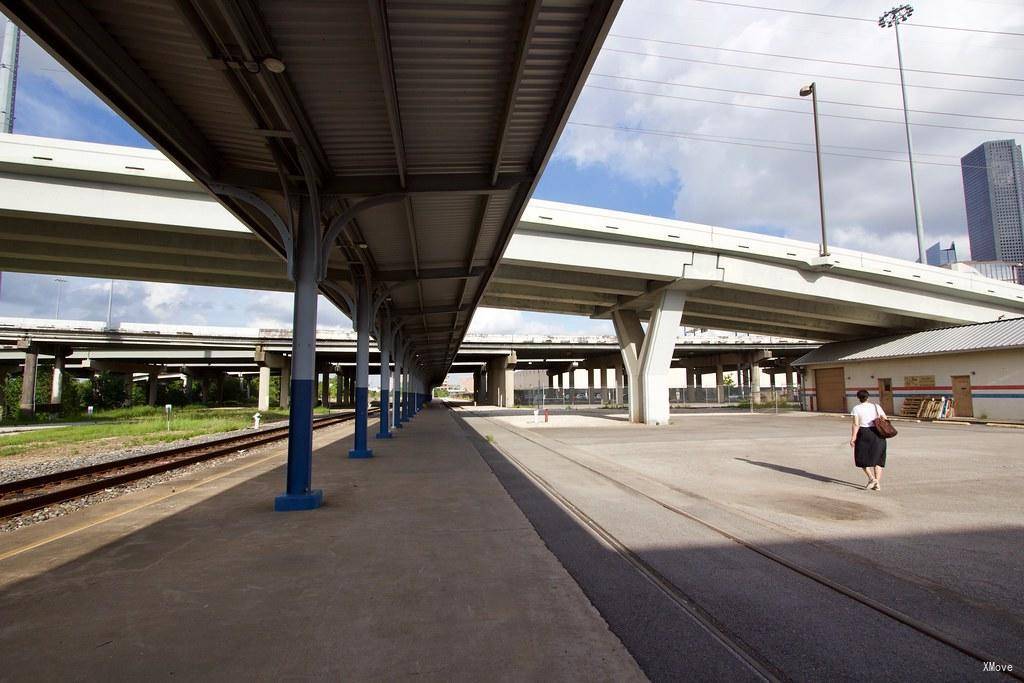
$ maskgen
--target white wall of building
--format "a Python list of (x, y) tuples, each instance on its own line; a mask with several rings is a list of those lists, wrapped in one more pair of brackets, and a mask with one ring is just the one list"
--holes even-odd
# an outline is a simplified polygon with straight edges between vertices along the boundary
[[(970, 375), (974, 417), (996, 420), (1024, 420), (1024, 350), (1009, 350), (968, 352), (917, 357), (808, 366), (805, 375), (805, 409), (812, 410), (817, 408), (814, 383), (814, 369), (843, 367), (845, 371), (846, 397), (848, 409), (857, 403), (856, 392), (860, 389), (868, 389), (872, 400), (878, 401), (878, 378), (892, 378), (896, 414), (907, 397), (916, 395), (939, 396), (952, 396), (952, 376)], [(928, 386), (909, 386), (908, 378), (934, 376), (935, 384)]]

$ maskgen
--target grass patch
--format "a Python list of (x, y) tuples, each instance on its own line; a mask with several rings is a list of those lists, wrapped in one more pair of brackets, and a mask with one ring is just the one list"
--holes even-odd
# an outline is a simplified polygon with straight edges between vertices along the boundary
[[(230, 431), (252, 426), (252, 415), (257, 411), (252, 407), (234, 408), (209, 408), (194, 406), (178, 408), (173, 411), (169, 431), (163, 408), (141, 406), (107, 411), (96, 415), (87, 424), (0, 435), (0, 457), (15, 455), (37, 450), (61, 449), (72, 455), (102, 448), (119, 448), (164, 443), (204, 435)], [(261, 413), (263, 423), (288, 418), (287, 410), (274, 409)], [(327, 411), (317, 408), (318, 413)]]

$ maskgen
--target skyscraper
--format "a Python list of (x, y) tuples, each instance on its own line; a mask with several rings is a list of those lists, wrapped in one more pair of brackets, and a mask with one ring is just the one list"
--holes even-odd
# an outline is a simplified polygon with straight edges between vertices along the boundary
[(974, 261), (1000, 261), (1014, 263), (1024, 261), (1024, 171), (1021, 148), (1014, 140), (998, 140), (984, 143), (963, 157), (961, 162), (971, 256)]
[(926, 261), (928, 265), (939, 266), (947, 265), (958, 261), (956, 250), (955, 243), (951, 242), (949, 248), (942, 248), (940, 243), (938, 241), (926, 250)]

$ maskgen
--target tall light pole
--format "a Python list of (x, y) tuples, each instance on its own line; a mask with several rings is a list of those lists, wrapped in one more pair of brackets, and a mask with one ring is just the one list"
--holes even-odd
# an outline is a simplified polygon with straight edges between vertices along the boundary
[(112, 300), (114, 281), (115, 280), (111, 279), (109, 284), (108, 295), (108, 301), (106, 321), (106, 329), (110, 329), (111, 325)]
[(913, 7), (909, 4), (904, 4), (893, 8), (881, 15), (878, 21), (879, 27), (884, 28), (892, 27), (895, 29), (905, 125), (911, 181), (911, 185), (915, 212), (916, 226), (919, 255), (919, 263), (926, 263), (924, 229), (916, 183), (911, 130), (909, 120), (907, 95), (904, 77), (902, 55), (899, 30), (899, 25), (909, 19), (913, 13)]
[(14, 113), (20, 45), (20, 30), (12, 21), (8, 20), (5, 28), (4, 35), (2, 53), (0, 53), (0, 133), (13, 133)]
[(54, 280), (57, 285), (57, 293), (56, 302), (55, 319), (58, 320), (60, 319), (60, 305), (62, 289), (62, 285), (67, 283), (67, 280), (62, 278), (55, 278)]
[(824, 193), (823, 187), (822, 154), (821, 150), (818, 107), (816, 85), (813, 81), (811, 84), (802, 88), (799, 93), (801, 97), (811, 96), (812, 100), (817, 166), (821, 231), (820, 256), (829, 256), (826, 226), (826, 217)]

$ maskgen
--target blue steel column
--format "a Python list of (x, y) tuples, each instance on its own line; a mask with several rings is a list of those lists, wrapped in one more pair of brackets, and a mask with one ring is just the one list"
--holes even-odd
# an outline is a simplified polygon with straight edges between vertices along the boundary
[(275, 499), (275, 511), (305, 510), (320, 507), (323, 498), (322, 490), (311, 490), (312, 442), (312, 412), (313, 408), (317, 304), (317, 257), (320, 241), (319, 211), (315, 210), (307, 198), (301, 204), (293, 255), (293, 268), (295, 284), (293, 311), (293, 343), (291, 361), (289, 432), (286, 492)]
[(403, 423), (409, 421), (410, 417), (409, 410), (409, 404), (408, 399), (410, 382), (409, 363), (409, 357), (406, 353), (403, 363), (403, 388), (401, 400), (401, 420)]
[(369, 458), (373, 455), (367, 444), (368, 420), (368, 386), (369, 364), (369, 345), (371, 309), (367, 284), (362, 278), (356, 277), (357, 297), (357, 343), (355, 389), (355, 422), (354, 447), (349, 453), (349, 458)]
[(381, 327), (381, 332), (378, 338), (378, 343), (380, 355), (380, 402), (379, 431), (375, 438), (386, 439), (392, 436), (389, 430), (390, 422), (389, 418), (390, 352), (393, 341), (390, 324), (386, 322)]
[(402, 429), (401, 408), (402, 382), (402, 355), (399, 350), (403, 345), (399, 343), (396, 337), (395, 350), (394, 389), (392, 400), (393, 404), (393, 413), (392, 418), (394, 429)]

